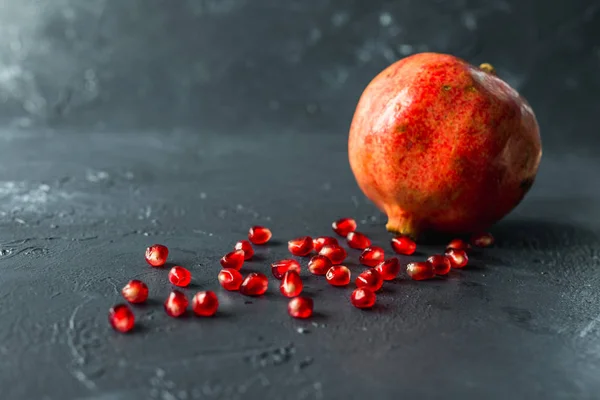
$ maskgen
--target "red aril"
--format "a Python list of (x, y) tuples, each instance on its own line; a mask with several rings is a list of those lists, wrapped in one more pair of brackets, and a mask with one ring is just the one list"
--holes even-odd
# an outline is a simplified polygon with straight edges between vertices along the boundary
[(254, 254), (254, 252), (253, 248), (251, 244), (248, 240), (241, 240), (236, 243), (234, 247), (235, 250), (243, 250), (244, 252), (244, 260), (248, 260), (252, 258)]
[(303, 319), (308, 318), (313, 315), (313, 310), (314, 304), (312, 298), (302, 297), (297, 297), (290, 300), (288, 304), (288, 314), (295, 318), (299, 318)]
[(342, 247), (338, 245), (325, 245), (318, 254), (325, 256), (330, 260), (332, 264), (337, 265), (342, 263), (346, 259), (347, 255), (346, 250)]
[(381, 288), (383, 284), (383, 279), (381, 275), (377, 270), (373, 269), (369, 269), (364, 271), (356, 278), (355, 283), (358, 288), (366, 288), (374, 292), (375, 292)]
[(272, 235), (271, 231), (267, 228), (262, 226), (254, 226), (250, 228), (248, 236), (250, 242), (257, 245), (262, 245), (266, 243), (271, 239)]
[(386, 260), (378, 264), (375, 269), (381, 276), (385, 281), (389, 281), (395, 279), (398, 275), (400, 271), (400, 265), (399, 260), (395, 257)]
[(357, 227), (356, 221), (351, 218), (342, 218), (332, 223), (332, 228), (336, 234), (345, 237), (351, 232), (355, 231)]
[(170, 283), (176, 286), (181, 287), (186, 287), (190, 284), (192, 276), (189, 270), (180, 266), (174, 266), (169, 273), (169, 279)]
[(428, 262), (412, 262), (407, 265), (407, 274), (414, 280), (424, 280), (433, 278), (435, 275), (434, 267)]
[(376, 246), (371, 246), (366, 248), (360, 256), (359, 260), (361, 264), (371, 267), (375, 267), (378, 264), (383, 261), (385, 256), (383, 248)]
[(245, 258), (245, 251), (241, 250), (235, 250), (226, 254), (221, 258), (220, 263), (223, 268), (234, 268), (232, 269), (240, 270), (244, 262)]
[(243, 280), (241, 273), (237, 270), (232, 268), (225, 268), (219, 272), (218, 279), (221, 286), (225, 289), (229, 291), (235, 291), (239, 290)]
[(288, 248), (291, 253), (296, 256), (305, 256), (309, 254), (313, 249), (313, 242), (312, 238), (308, 236), (298, 238), (288, 241)]
[(462, 268), (466, 266), (468, 262), (468, 258), (467, 254), (465, 250), (457, 249), (450, 249), (445, 252), (446, 258), (447, 256), (450, 261), (452, 268)]
[(480, 234), (473, 235), (471, 239), (471, 242), (474, 246), (483, 248), (484, 247), (488, 247), (492, 246), (494, 242), (494, 238), (491, 233), (478, 233)]
[(126, 304), (118, 304), (110, 308), (108, 318), (110, 325), (116, 330), (122, 333), (128, 332), (134, 327), (135, 323), (135, 318), (133, 313)]
[(467, 251), (471, 249), (471, 248), (470, 244), (463, 240), (456, 238), (458, 239), (453, 239), (446, 247), (446, 249), (456, 249), (463, 250)]
[(301, 270), (301, 267), (299, 262), (295, 260), (291, 259), (285, 259), (274, 262), (276, 263), (271, 264), (271, 270), (274, 277), (278, 279), (282, 279), (285, 273), (289, 270), (295, 270), (299, 274)]
[(376, 297), (375, 293), (371, 290), (365, 287), (361, 287), (354, 290), (351, 295), (351, 303), (356, 307), (361, 309), (365, 309), (372, 308), (376, 301)]
[(393, 248), (396, 253), (404, 255), (411, 255), (415, 252), (416, 248), (416, 243), (410, 238), (406, 236), (399, 236), (392, 239), (391, 243)]
[(313, 239), (313, 247), (316, 252), (320, 252), (322, 248), (326, 245), (339, 245), (338, 241), (336, 238), (328, 236), (322, 236)]
[(265, 274), (259, 273), (251, 273), (245, 278), (240, 287), (240, 293), (247, 296), (258, 296), (263, 295), (267, 291), (268, 287), (268, 279)]
[(365, 235), (359, 232), (353, 231), (355, 232), (350, 232), (347, 236), (347, 242), (350, 248), (363, 250), (371, 246), (371, 240)]
[(451, 268), (451, 263), (447, 256), (441, 255), (431, 255), (427, 260), (432, 266), (434, 270), (436, 275), (447, 275)]
[(308, 264), (308, 268), (311, 273), (317, 275), (325, 275), (326, 273), (332, 265), (331, 261), (326, 257), (322, 255), (317, 255), (312, 257)]
[(149, 291), (147, 285), (143, 282), (139, 280), (131, 280), (125, 285), (121, 291), (122, 295), (128, 302), (137, 304), (145, 302), (147, 300)]
[(192, 310), (196, 315), (205, 317), (212, 316), (216, 313), (219, 306), (219, 302), (217, 297), (215, 293), (211, 291), (202, 291), (197, 293), (193, 298), (192, 303)]
[(166, 262), (168, 257), (169, 251), (167, 247), (163, 245), (157, 244), (147, 247), (145, 254), (145, 258), (148, 264), (154, 267), (159, 267), (163, 266)]
[(280, 291), (284, 296), (289, 297), (296, 297), (301, 293), (303, 288), (303, 284), (301, 279), (298, 273), (294, 270), (288, 270), (283, 277), (280, 286)]
[(167, 314), (172, 317), (178, 317), (182, 315), (186, 312), (188, 305), (188, 300), (184, 293), (174, 290), (170, 294), (164, 303), (164, 308)]
[(344, 286), (348, 285), (351, 279), (351, 274), (350, 270), (346, 267), (341, 265), (335, 265), (328, 270), (326, 274), (326, 279), (331, 285), (336, 286)]

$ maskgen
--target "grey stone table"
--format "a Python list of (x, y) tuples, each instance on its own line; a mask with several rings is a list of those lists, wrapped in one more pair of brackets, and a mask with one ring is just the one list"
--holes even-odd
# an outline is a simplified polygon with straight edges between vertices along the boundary
[[(221, 290), (216, 281), (220, 257), (255, 224), (265, 224), (275, 232), (272, 244), (258, 249), (255, 259), (244, 266), (245, 271), (269, 271), (270, 262), (287, 256), (286, 241), (294, 236), (331, 234), (330, 221), (342, 216), (356, 217), (362, 230), (391, 252), (384, 218), (360, 193), (348, 168), (345, 137), (289, 134), (201, 135), (180, 131), (119, 134), (69, 131), (7, 129), (0, 133), (0, 209), (3, 218), (0, 227), (0, 386), (3, 399), (202, 399), (443, 398), (596, 399), (600, 392), (600, 194), (597, 183), (598, 161), (590, 158), (545, 155), (537, 182), (528, 197), (508, 218), (493, 228), (498, 246), (474, 255), (468, 268), (442, 279), (416, 283), (403, 277), (385, 285), (375, 309), (363, 312), (349, 305), (350, 288), (334, 288), (303, 270), (306, 290), (315, 300), (315, 317), (307, 321), (292, 320), (286, 313), (286, 303), (273, 280), (265, 297), (250, 298)], [(169, 318), (161, 306), (170, 289), (166, 269), (151, 269), (143, 260), (144, 247), (157, 241), (171, 247), (171, 261), (189, 267), (195, 279), (186, 293), (209, 289), (217, 291), (222, 306), (215, 318)], [(128, 335), (115, 333), (107, 323), (107, 308), (120, 301), (119, 290), (131, 278), (143, 279), (150, 287), (150, 303), (133, 308), (139, 325)], [(401, 257), (404, 263), (442, 249), (438, 245), (426, 245), (413, 257)], [(354, 275), (360, 270), (357, 251), (350, 251), (349, 265)]]

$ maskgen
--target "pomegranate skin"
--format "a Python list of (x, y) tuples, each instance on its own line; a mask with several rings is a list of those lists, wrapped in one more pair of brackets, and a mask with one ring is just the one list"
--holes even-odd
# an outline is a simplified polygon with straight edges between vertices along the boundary
[(373, 79), (362, 94), (353, 118), (349, 135), (349, 163), (360, 188), (388, 217), (387, 230), (416, 238), (425, 230), (449, 233), (470, 233), (485, 230), (512, 210), (522, 199), (534, 182), (542, 154), (539, 128), (533, 111), (525, 99), (486, 66), (476, 67), (454, 56), (435, 53), (420, 53), (400, 60), (388, 67)]

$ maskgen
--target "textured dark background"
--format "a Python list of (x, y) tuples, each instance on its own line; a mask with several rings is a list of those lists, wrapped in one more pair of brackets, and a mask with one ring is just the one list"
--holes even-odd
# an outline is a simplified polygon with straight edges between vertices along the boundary
[[(597, 117), (600, 110), (600, 3), (592, 1), (493, 0), (489, 1), (123, 0), (1, 0), (0, 13), (0, 399), (312, 399), (351, 398), (598, 399), (600, 394), (600, 202)], [(317, 315), (310, 321), (291, 321), (274, 283), (264, 298), (249, 300), (217, 289), (218, 259), (255, 223), (272, 227), (275, 243), (261, 250), (246, 270), (267, 270), (270, 262), (287, 255), (285, 241), (293, 236), (330, 234), (329, 222), (341, 216), (355, 216), (364, 232), (390, 251), (383, 218), (357, 189), (347, 164), (346, 133), (359, 94), (375, 73), (399, 58), (420, 51), (450, 52), (476, 63), (488, 61), (531, 102), (541, 125), (544, 155), (538, 180), (524, 203), (493, 229), (499, 245), (472, 257), (471, 267), (444, 280), (416, 283), (402, 279), (386, 285), (374, 310), (365, 313), (348, 306), (349, 289), (334, 289), (306, 273), (307, 293), (315, 297)], [(216, 289), (223, 311), (215, 319), (170, 319), (160, 305), (169, 291), (165, 270), (150, 269), (142, 260), (144, 248), (155, 241), (169, 245), (173, 261), (189, 267), (195, 276), (193, 290)], [(132, 335), (116, 335), (105, 322), (108, 308), (119, 300), (118, 290), (133, 277), (144, 279), (151, 287), (151, 304), (135, 308), (139, 326)], [(423, 246), (413, 260), (442, 248)], [(351, 270), (358, 273), (357, 252), (351, 252)]]

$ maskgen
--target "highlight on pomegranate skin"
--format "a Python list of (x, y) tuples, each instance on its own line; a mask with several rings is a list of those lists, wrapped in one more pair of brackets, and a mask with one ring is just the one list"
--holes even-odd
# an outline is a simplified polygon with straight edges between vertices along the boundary
[(219, 272), (218, 276), (218, 280), (221, 286), (226, 290), (231, 291), (235, 291), (239, 290), (243, 280), (241, 273), (237, 270), (232, 268), (225, 268)]
[(355, 231), (348, 233), (347, 238), (347, 242), (350, 247), (356, 249), (363, 250), (371, 246), (371, 240), (367, 236), (362, 233)]
[(376, 297), (375, 293), (371, 290), (365, 287), (361, 287), (354, 290), (351, 295), (351, 302), (356, 308), (363, 309), (368, 309), (374, 306), (376, 301)]
[(357, 228), (357, 224), (355, 220), (351, 218), (342, 218), (332, 223), (332, 228), (335, 233), (343, 237), (347, 237), (348, 233), (355, 231)]
[(121, 294), (128, 302), (136, 304), (142, 303), (147, 300), (149, 291), (147, 285), (143, 282), (139, 280), (130, 280), (122, 289)]
[(277, 279), (282, 279), (285, 273), (289, 270), (295, 270), (299, 275), (301, 271), (301, 266), (299, 262), (295, 260), (291, 259), (284, 259), (275, 262), (271, 264), (271, 269), (273, 276)]
[(346, 250), (342, 247), (338, 245), (326, 245), (320, 250), (319, 254), (326, 257), (330, 260), (333, 265), (337, 265), (342, 263), (346, 259), (347, 255)]
[(248, 296), (261, 296), (267, 291), (268, 287), (268, 279), (265, 274), (259, 273), (250, 273), (244, 280), (241, 285), (239, 290), (241, 294)]
[(313, 313), (314, 304), (312, 299), (307, 297), (295, 297), (289, 301), (288, 306), (288, 314), (294, 318), (305, 319), (311, 317)]
[(177, 318), (184, 314), (186, 312), (188, 305), (188, 299), (185, 294), (177, 290), (173, 290), (170, 294), (164, 303), (164, 307), (165, 311), (169, 316)]
[(472, 245), (476, 246), (477, 247), (483, 248), (492, 246), (494, 243), (494, 238), (491, 233), (480, 233), (472, 236), (471, 241)]
[(371, 267), (374, 267), (381, 262), (384, 261), (385, 255), (384, 249), (380, 247), (376, 246), (371, 246), (366, 248), (360, 256), (359, 260), (361, 264)]
[(465, 250), (457, 249), (448, 249), (445, 254), (450, 261), (452, 268), (458, 268), (456, 269), (464, 268), (468, 262), (468, 258), (467, 254)]
[(310, 236), (306, 236), (298, 238), (288, 241), (288, 249), (293, 255), (298, 256), (305, 256), (309, 254), (313, 249), (313, 240)]
[(194, 313), (198, 316), (209, 317), (214, 315), (217, 311), (219, 306), (219, 302), (217, 297), (215, 293), (211, 291), (200, 291), (193, 297), (192, 304), (192, 309)]
[(234, 250), (243, 250), (244, 252), (244, 258), (245, 260), (249, 260), (253, 257), (254, 253), (254, 250), (251, 244), (248, 240), (241, 240), (236, 243), (234, 247)]
[(314, 238), (313, 241), (313, 247), (315, 252), (319, 253), (324, 246), (327, 245), (339, 245), (339, 243), (337, 239), (333, 237), (327, 236), (319, 236), (321, 237)]
[(378, 291), (382, 286), (384, 281), (381, 275), (377, 270), (373, 269), (369, 269), (364, 271), (356, 278), (355, 283), (358, 288), (366, 288), (374, 292)]
[(250, 228), (248, 236), (249, 241), (256, 245), (261, 245), (266, 244), (270, 240), (272, 236), (272, 232), (268, 228), (261, 226), (254, 226)]
[(115, 330), (119, 332), (124, 333), (128, 332), (132, 330), (135, 324), (135, 318), (133, 313), (126, 304), (118, 304), (109, 309), (108, 319), (110, 324)]
[(154, 267), (160, 267), (164, 266), (167, 260), (169, 252), (168, 248), (166, 246), (159, 244), (155, 244), (148, 247), (145, 252), (145, 256), (146, 262), (150, 265)]
[(401, 269), (399, 260), (395, 257), (386, 260), (382, 262), (375, 267), (376, 270), (381, 276), (385, 281), (389, 281), (395, 279), (398, 275)]
[(391, 242), (393, 248), (396, 253), (404, 255), (412, 255), (415, 251), (417, 246), (415, 241), (407, 236), (398, 236), (393, 238)]
[(345, 286), (349, 284), (351, 279), (351, 273), (349, 269), (345, 266), (339, 265), (334, 265), (328, 270), (326, 274), (326, 278), (327, 282), (334, 286)]
[(308, 269), (312, 274), (317, 275), (325, 275), (331, 266), (332, 266), (332, 262), (326, 257), (322, 255), (317, 255), (312, 257), (308, 264)]
[(450, 272), (451, 268), (451, 263), (448, 257), (441, 255), (432, 255), (426, 260), (431, 264), (434, 269), (436, 275), (446, 275)]
[(176, 286), (181, 287), (186, 287), (190, 284), (192, 276), (189, 270), (183, 267), (179, 266), (174, 266), (170, 271), (168, 276), (170, 283)]
[(220, 263), (223, 268), (230, 268), (240, 270), (243, 265), (245, 258), (245, 254), (244, 250), (239, 249), (228, 253), (221, 258)]
[(429, 262), (412, 262), (407, 265), (407, 274), (414, 280), (425, 280), (430, 279), (435, 277), (435, 273), (434, 268)]
[(303, 288), (303, 283), (298, 273), (294, 270), (288, 270), (283, 277), (280, 286), (280, 290), (281, 294), (285, 296), (290, 298), (298, 296), (302, 292)]

